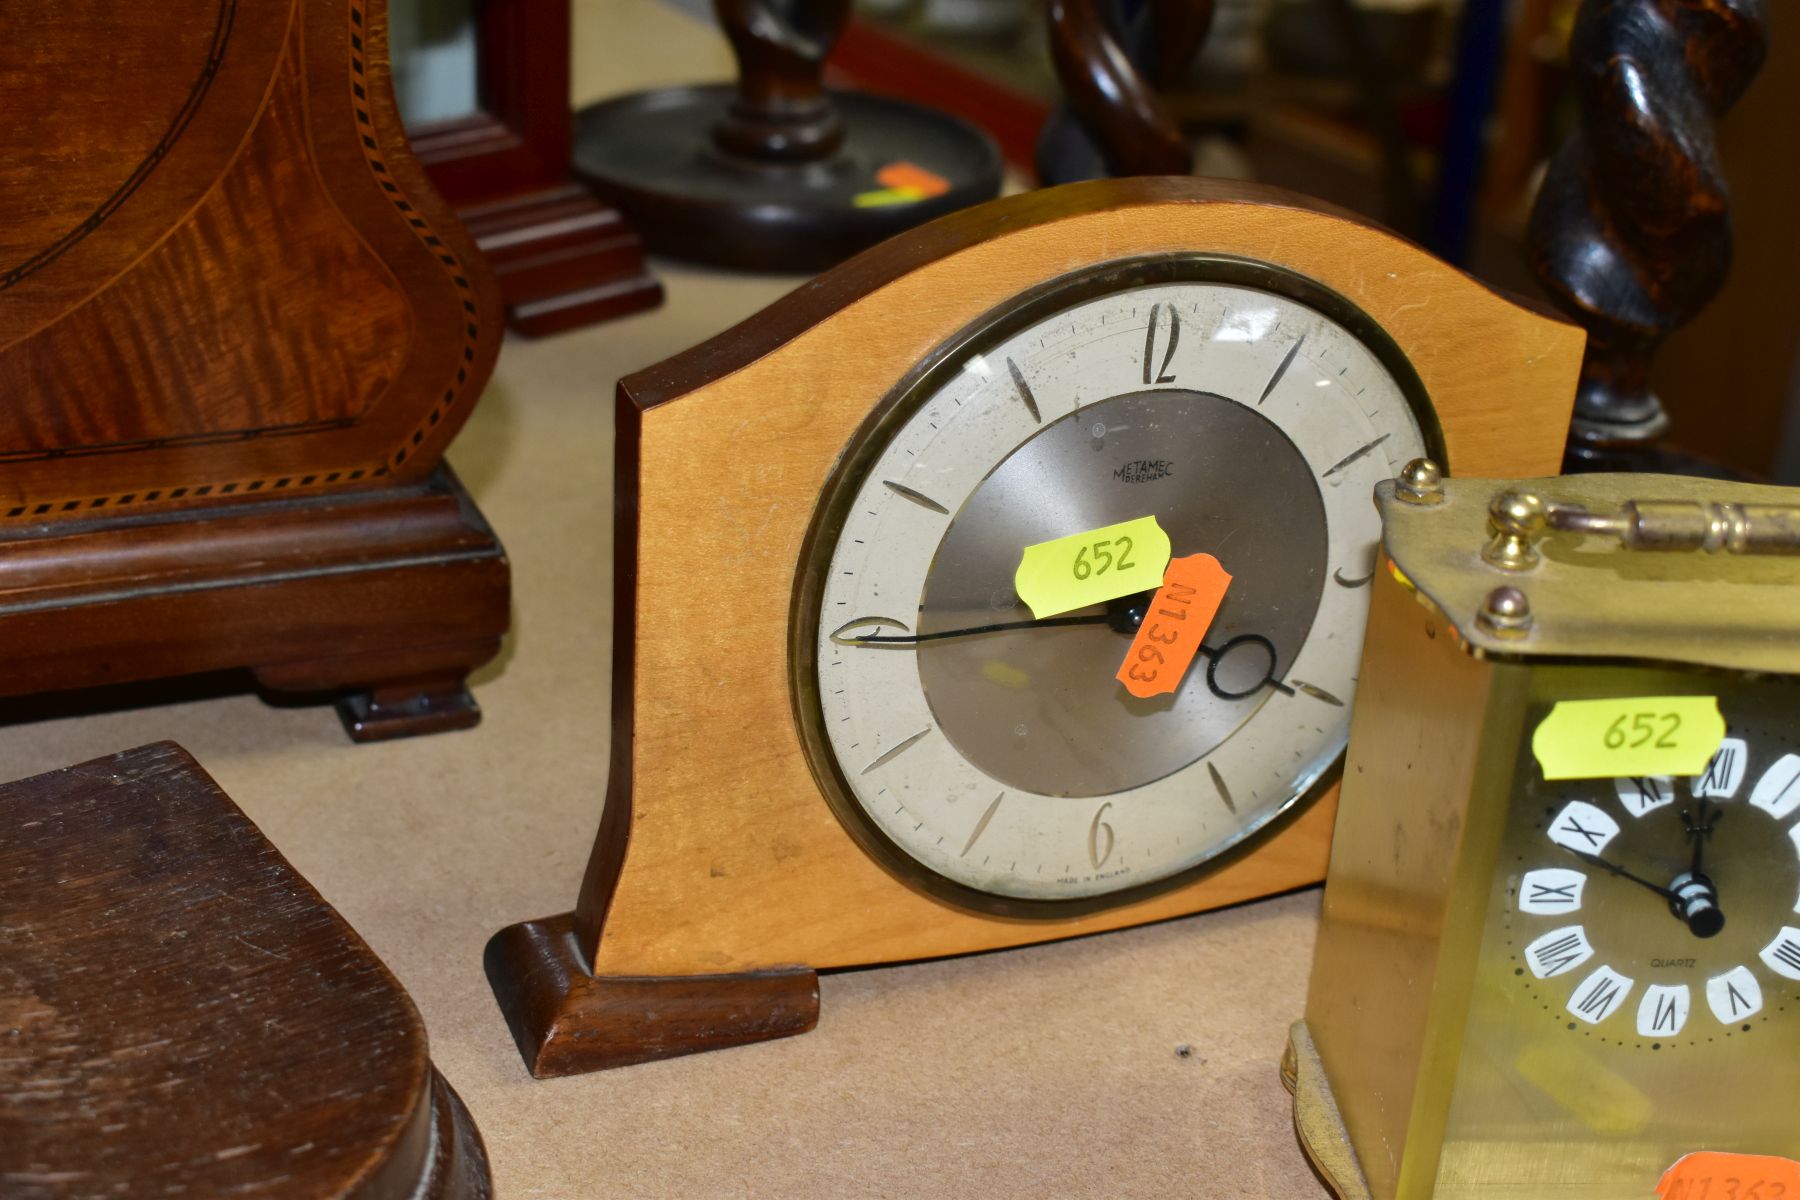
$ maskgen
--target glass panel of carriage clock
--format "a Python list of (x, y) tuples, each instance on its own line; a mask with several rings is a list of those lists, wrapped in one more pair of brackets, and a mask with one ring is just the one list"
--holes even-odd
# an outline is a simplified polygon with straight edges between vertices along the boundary
[[(1536, 669), (1506, 824), (1499, 838), (1471, 999), (1456, 1073), (1435, 1194), (1441, 1198), (1583, 1200), (1619, 1197), (1622, 1179), (1643, 1178), (1649, 1196), (1662, 1172), (1684, 1154), (1700, 1150), (1795, 1156), (1800, 1143), (1800, 682), (1707, 671), (1566, 666)], [(1702, 776), (1543, 781), (1528, 736), (1558, 699), (1716, 694), (1728, 736)]]

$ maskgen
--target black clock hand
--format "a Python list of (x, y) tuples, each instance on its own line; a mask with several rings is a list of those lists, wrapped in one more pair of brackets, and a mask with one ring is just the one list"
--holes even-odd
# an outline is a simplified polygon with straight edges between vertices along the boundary
[(1685, 924), (1696, 937), (1707, 938), (1715, 935), (1723, 928), (1724, 916), (1715, 903), (1716, 891), (1704, 877), (1686, 874), (1677, 879), (1674, 887), (1663, 887), (1628, 871), (1598, 855), (1564, 846), (1567, 850), (1583, 861), (1640, 885), (1664, 898), (1673, 914)]
[[(832, 634), (832, 640), (845, 645), (909, 645), (944, 639), (1015, 630), (1105, 624), (1112, 619), (1108, 613), (1083, 616), (1059, 617), (1036, 620), (997, 623), (928, 633), (901, 635), (874, 635), (854, 637), (841, 637), (837, 634)], [(859, 625), (866, 622), (852, 622)]]
[(1696, 876), (1703, 875), (1702, 867), (1704, 850), (1723, 811), (1703, 798), (1692, 814), (1684, 809), (1681, 814), (1686, 835), (1693, 843), (1690, 873)]
[[(1207, 658), (1206, 683), (1216, 697), (1227, 700), (1245, 699), (1267, 687), (1291, 697), (1296, 689), (1274, 677), (1278, 657), (1273, 643), (1262, 634), (1238, 634), (1219, 646), (1200, 645), (1197, 652)], [(1128, 613), (1123, 620), (1118, 610), (1100, 614), (998, 623), (918, 634), (873, 635), (842, 637), (843, 629), (869, 622), (856, 620), (830, 636), (834, 642), (843, 645), (906, 646), (944, 639), (1015, 630), (1106, 624), (1122, 633), (1135, 632), (1135, 619), (1141, 620), (1141, 613)], [(1217, 678), (1219, 666), (1233, 650), (1256, 645), (1266, 656), (1267, 661), (1260, 678), (1246, 687), (1230, 690), (1221, 686)]]
[(1694, 843), (1689, 871), (1674, 880), (1672, 886), (1677, 898), (1671, 901), (1672, 910), (1699, 937), (1712, 937), (1723, 928), (1725, 917), (1719, 905), (1719, 893), (1715, 883), (1702, 871), (1704, 851), (1723, 810), (1702, 798), (1693, 814), (1683, 809), (1682, 816), (1685, 833)]
[(1623, 867), (1592, 853), (1578, 850), (1565, 846), (1570, 853), (1590, 864), (1601, 868), (1616, 876), (1624, 878), (1650, 890), (1672, 904), (1677, 903), (1680, 898), (1672, 889), (1661, 886), (1628, 871)]

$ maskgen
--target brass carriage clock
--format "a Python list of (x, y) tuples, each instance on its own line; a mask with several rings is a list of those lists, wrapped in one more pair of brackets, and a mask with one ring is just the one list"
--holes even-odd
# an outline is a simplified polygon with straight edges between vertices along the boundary
[(1444, 479), (1422, 460), (1376, 490), (1385, 526), (1306, 1016), (1294, 1029), (1283, 1075), (1296, 1094), (1296, 1126), (1310, 1156), (1343, 1197), (1715, 1200), (1800, 1196), (1800, 978), (1800, 558), (1800, 509), (1789, 490), (1658, 476), (1593, 475), (1517, 483)]

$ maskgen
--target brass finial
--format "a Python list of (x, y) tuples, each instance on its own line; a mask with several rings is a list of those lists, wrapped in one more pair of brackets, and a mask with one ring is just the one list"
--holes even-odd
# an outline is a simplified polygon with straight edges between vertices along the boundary
[(1442, 502), (1445, 495), (1441, 468), (1429, 458), (1414, 458), (1403, 467), (1397, 480), (1396, 497), (1406, 502), (1417, 505), (1434, 505)]
[(1493, 535), (1482, 551), (1482, 559), (1493, 566), (1510, 571), (1529, 569), (1540, 561), (1533, 544), (1549, 525), (1548, 507), (1541, 497), (1529, 492), (1506, 491), (1495, 496), (1489, 506), (1489, 528)]

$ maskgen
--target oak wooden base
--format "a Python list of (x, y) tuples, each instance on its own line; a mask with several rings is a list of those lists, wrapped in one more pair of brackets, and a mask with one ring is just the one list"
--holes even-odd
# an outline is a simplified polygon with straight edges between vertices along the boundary
[(339, 697), (346, 728), (358, 742), (469, 727), (480, 714), (463, 685), (464, 677), (496, 654), (509, 619), (509, 567), (500, 543), (447, 466), (418, 484), (337, 495), (271, 500), (171, 513), (152, 512), (14, 529), (0, 536), (0, 643), (8, 648), (0, 696), (14, 696), (247, 667), (270, 692)]
[(528, 336), (543, 336), (654, 307), (663, 301), (663, 287), (646, 270), (643, 243), (617, 210), (603, 204), (579, 184), (568, 184), (459, 209), (458, 213), (501, 284), (509, 327)]
[(487, 976), (529, 1070), (537, 1078), (566, 1076), (794, 1035), (812, 1030), (818, 1019), (817, 973), (804, 968), (729, 975), (669, 977), (594, 977), (583, 959), (575, 939), (572, 913), (508, 926), (490, 939), (483, 957)]

